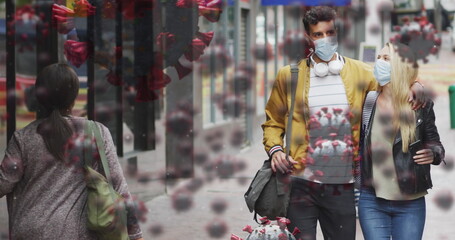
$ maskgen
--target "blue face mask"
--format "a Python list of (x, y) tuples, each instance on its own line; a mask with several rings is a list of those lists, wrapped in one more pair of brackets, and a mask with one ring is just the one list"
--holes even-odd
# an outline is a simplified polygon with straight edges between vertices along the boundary
[(314, 41), (315, 49), (315, 54), (321, 59), (325, 61), (330, 61), (333, 56), (337, 50), (338, 44), (336, 36), (331, 36), (333, 37), (327, 37)]
[(375, 62), (374, 69), (374, 75), (376, 79), (380, 86), (383, 86), (390, 82), (391, 78), (391, 67), (390, 63), (384, 60), (380, 59), (379, 59)]

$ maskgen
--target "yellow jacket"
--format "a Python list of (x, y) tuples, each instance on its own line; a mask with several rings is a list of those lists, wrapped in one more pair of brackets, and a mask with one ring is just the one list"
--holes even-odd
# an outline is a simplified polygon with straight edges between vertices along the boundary
[[(288, 114), (291, 104), (291, 93), (290, 85), (291, 77), (290, 66), (288, 65), (281, 68), (278, 73), (269, 99), (266, 106), (266, 121), (262, 124), (263, 134), (263, 143), (268, 154), (272, 147), (279, 146), (283, 147), (284, 143), (283, 139), (286, 129)], [(373, 70), (371, 66), (360, 61), (344, 57), (345, 63), (340, 75), (344, 84), (348, 102), (352, 114), (350, 119), (350, 123), (352, 127), (354, 151), (357, 156), (358, 145), (360, 134), (360, 128), (361, 114), (364, 100), (367, 92), (376, 90), (378, 85), (373, 75)], [(309, 117), (308, 97), (310, 78), (310, 68), (306, 59), (299, 62), (299, 71), (293, 118), (292, 136), (290, 150), (290, 156), (299, 163), (295, 165), (294, 175), (305, 169), (303, 161), (306, 156), (308, 145), (308, 130), (307, 125)]]

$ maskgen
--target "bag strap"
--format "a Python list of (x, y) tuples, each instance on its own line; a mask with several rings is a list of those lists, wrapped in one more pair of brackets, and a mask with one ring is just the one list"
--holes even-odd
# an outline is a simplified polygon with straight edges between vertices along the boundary
[[(116, 192), (114, 189), (113, 184), (111, 178), (110, 171), (106, 156), (104, 143), (101, 134), (100, 129), (94, 121), (89, 120), (85, 125), (85, 129), (86, 137), (84, 141), (84, 148), (85, 166), (86, 168), (92, 165), (92, 157), (90, 149), (91, 142), (94, 135), (96, 144), (101, 161), (104, 172), (104, 175), (108, 183), (111, 197), (114, 202), (116, 201)], [(114, 213), (120, 215), (120, 219), (123, 223), (127, 224), (127, 219), (126, 212), (119, 212)], [(126, 202), (122, 203), (126, 208)]]
[(89, 126), (90, 122), (90, 120), (88, 123), (84, 124), (84, 139), (83, 143), (84, 161), (84, 166), (87, 167), (91, 167), (92, 165), (92, 158), (90, 148), (91, 143), (93, 134)]
[[(113, 186), (112, 183), (109, 166), (106, 157), (104, 144), (102, 140), (101, 133), (98, 127), (95, 122), (89, 120), (85, 127), (86, 135), (89, 138), (86, 138), (85, 144), (92, 144), (91, 143), (91, 141), (93, 136), (95, 137), (95, 141), (101, 161), (104, 172), (104, 176), (105, 176), (110, 186)], [(84, 153), (86, 166), (92, 166), (92, 156), (91, 156), (89, 151), (86, 150), (90, 149), (85, 147), (88, 145), (84, 145)]]
[[(290, 64), (291, 68), (291, 104), (288, 118), (288, 122), (285, 135), (286, 137), (286, 159), (289, 163), (288, 157), (289, 158), (291, 138), (292, 132), (292, 120), (294, 111), (295, 101), (295, 97), (297, 89), (298, 74), (299, 72), (298, 64), (294, 63)], [(280, 196), (286, 194), (286, 192), (290, 190), (288, 185), (284, 178), (288, 177), (287, 174), (283, 174), (279, 171), (277, 171), (276, 183), (277, 185), (277, 195)], [(255, 212), (254, 219), (257, 223), (257, 217)]]
[(368, 92), (364, 103), (362, 117), (362, 122), (365, 127), (365, 131), (368, 131), (370, 122), (371, 114), (374, 106), (376, 102), (378, 95), (379, 97), (379, 92), (375, 91), (372, 91)]
[(292, 131), (292, 121), (294, 110), (295, 101), (295, 97), (297, 89), (298, 74), (299, 72), (298, 64), (294, 63), (290, 64), (291, 70), (291, 104), (289, 112), (288, 122), (286, 131), (285, 136), (286, 134), (286, 159), (288, 159), (289, 154), (290, 150), (290, 146)]
[[(85, 144), (91, 144), (91, 142), (93, 138), (93, 136), (95, 137), (95, 141), (101, 161), (102, 167), (103, 165), (104, 175), (108, 183), (113, 187), (111, 177), (111, 172), (109, 168), (109, 166), (107, 162), (106, 152), (104, 148), (103, 138), (101, 136), (101, 132), (99, 128), (96, 123), (90, 120), (89, 120), (87, 124), (85, 124), (85, 132), (87, 137), (88, 135), (88, 138), (86, 138)], [(86, 151), (89, 149), (87, 145), (84, 145), (84, 150), (85, 162), (86, 166), (92, 166), (92, 159), (93, 157), (89, 154), (92, 152)]]
[(113, 186), (112, 183), (110, 171), (107, 160), (106, 156), (104, 143), (102, 139), (100, 130), (98, 126), (92, 121), (91, 127), (95, 136), (96, 143), (100, 157), (104, 171), (106, 178), (108, 182), (111, 186)]
[[(291, 104), (289, 112), (288, 122), (285, 134), (286, 138), (286, 160), (288, 160), (290, 150), (290, 146), (292, 131), (292, 121), (294, 109), (295, 101), (295, 97), (297, 89), (298, 74), (299, 72), (298, 64), (294, 63), (292, 63), (291, 65), (290, 63), (291, 71)], [(281, 174), (281, 172), (277, 170), (277, 176), (276, 180), (277, 184), (277, 195), (281, 195), (285, 194), (286, 191), (289, 191), (289, 188), (285, 185), (288, 185), (281, 179), (287, 175), (285, 174)], [(255, 210), (253, 218), (255, 222), (259, 223), (257, 219), (257, 214)]]
[[(360, 139), (362, 142), (362, 139), (369, 130), (370, 126), (369, 127), (370, 121), (370, 120), (374, 106), (378, 96), (379, 96), (379, 92), (375, 91), (372, 91), (368, 92), (364, 102), (362, 114), (362, 121), (361, 123), (363, 126), (361, 134), (361, 139)], [(361, 185), (360, 166), (360, 162), (358, 161), (353, 161), (354, 175), (354, 185), (355, 189), (360, 189)]]

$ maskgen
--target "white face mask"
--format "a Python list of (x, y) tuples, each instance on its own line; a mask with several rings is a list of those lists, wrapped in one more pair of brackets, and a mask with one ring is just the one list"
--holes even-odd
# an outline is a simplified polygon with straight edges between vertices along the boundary
[(390, 82), (391, 78), (391, 67), (390, 63), (384, 60), (380, 59), (379, 59), (375, 62), (374, 69), (374, 75), (376, 79), (380, 86), (383, 86)]
[(315, 49), (315, 54), (321, 59), (325, 61), (330, 61), (333, 56), (337, 50), (338, 44), (337, 40), (337, 36), (330, 36), (332, 37), (327, 37), (320, 39), (314, 41)]

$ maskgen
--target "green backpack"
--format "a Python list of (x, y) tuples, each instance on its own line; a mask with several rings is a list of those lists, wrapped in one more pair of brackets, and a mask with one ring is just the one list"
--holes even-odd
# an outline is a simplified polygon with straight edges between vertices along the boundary
[[(96, 233), (100, 240), (129, 240), (126, 223), (126, 208), (124, 198), (114, 190), (110, 177), (110, 172), (106, 157), (104, 145), (101, 136), (100, 130), (93, 121), (89, 121), (85, 126), (84, 154), (85, 162), (85, 169), (87, 188), (87, 225), (88, 229)], [(93, 136), (95, 136), (96, 143), (101, 161), (104, 170), (105, 176), (99, 173), (91, 167), (93, 158), (91, 148)]]

